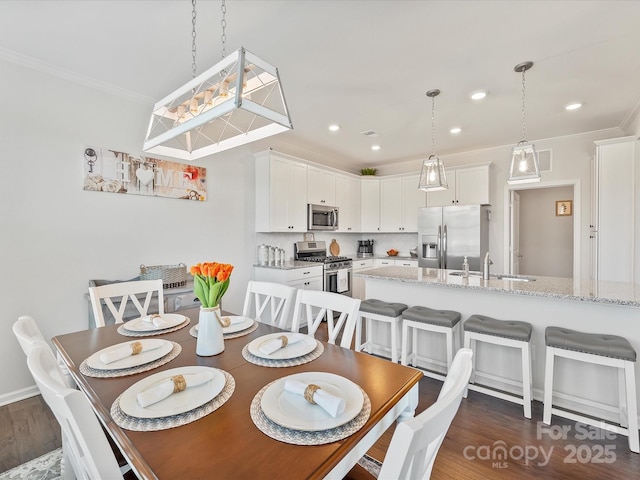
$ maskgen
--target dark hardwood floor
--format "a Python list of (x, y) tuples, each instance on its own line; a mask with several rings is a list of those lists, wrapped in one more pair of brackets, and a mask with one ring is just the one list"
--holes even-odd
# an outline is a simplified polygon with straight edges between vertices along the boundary
[[(443, 443), (434, 466), (433, 479), (558, 479), (625, 479), (640, 478), (640, 455), (629, 452), (626, 436), (605, 434), (600, 430), (555, 417), (551, 428), (542, 424), (542, 403), (534, 402), (532, 420), (524, 419), (521, 406), (475, 392), (469, 392), (468, 398), (463, 400), (457, 415)], [(60, 446), (60, 433), (55, 419), (41, 398), (36, 397), (0, 407), (0, 473)], [(442, 383), (428, 377), (420, 381), (419, 413), (435, 402)], [(392, 426), (368, 453), (375, 458), (383, 460), (394, 428)], [(321, 332), (318, 336), (327, 335)]]

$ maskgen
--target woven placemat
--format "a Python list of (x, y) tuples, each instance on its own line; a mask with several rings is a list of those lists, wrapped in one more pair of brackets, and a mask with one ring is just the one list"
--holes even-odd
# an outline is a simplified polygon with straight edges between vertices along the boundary
[(118, 333), (124, 336), (135, 337), (142, 337), (155, 336), (173, 332), (181, 329), (189, 325), (190, 321), (189, 317), (185, 317), (185, 321), (182, 323), (174, 327), (155, 331), (150, 331), (142, 332), (127, 330), (126, 327), (126, 322), (121, 325), (117, 330)]
[(184, 413), (160, 418), (156, 418), (150, 419), (133, 417), (126, 414), (122, 411), (119, 405), (122, 394), (115, 400), (111, 407), (111, 415), (116, 424), (122, 428), (134, 431), (156, 431), (168, 429), (188, 424), (201, 418), (213, 412), (222, 406), (232, 395), (235, 389), (235, 379), (226, 371), (220, 370), (225, 376), (225, 385), (222, 391), (212, 400), (194, 409)]
[(365, 391), (361, 389), (364, 397), (364, 402), (362, 410), (355, 418), (343, 425), (331, 429), (320, 431), (305, 431), (290, 429), (279, 425), (267, 418), (263, 412), (261, 406), (261, 400), (264, 393), (269, 386), (277, 381), (278, 379), (262, 388), (254, 398), (251, 404), (250, 411), (251, 418), (258, 429), (268, 436), (274, 439), (285, 443), (297, 445), (320, 445), (334, 442), (348, 437), (363, 427), (369, 419), (371, 408), (370, 400)]
[(308, 363), (316, 359), (322, 355), (324, 351), (324, 347), (322, 343), (316, 340), (317, 347), (311, 352), (302, 356), (290, 359), (266, 359), (249, 353), (248, 344), (243, 347), (242, 352), (243, 357), (250, 363), (261, 366), (268, 367), (289, 367), (301, 365)]
[[(224, 339), (231, 339), (241, 337), (249, 334), (255, 331), (259, 326), (257, 321), (254, 321), (253, 325), (247, 329), (232, 333), (227, 334), (223, 334)], [(197, 338), (197, 329), (196, 331), (197, 324), (191, 328), (189, 332), (191, 336)]]
[(173, 346), (172, 350), (166, 355), (158, 359), (145, 364), (134, 367), (112, 370), (105, 370), (95, 369), (87, 365), (87, 359), (83, 360), (80, 366), (80, 372), (86, 376), (100, 378), (111, 378), (122, 377), (148, 371), (156, 368), (167, 363), (175, 358), (180, 354), (182, 349), (181, 345), (175, 342), (171, 342)]

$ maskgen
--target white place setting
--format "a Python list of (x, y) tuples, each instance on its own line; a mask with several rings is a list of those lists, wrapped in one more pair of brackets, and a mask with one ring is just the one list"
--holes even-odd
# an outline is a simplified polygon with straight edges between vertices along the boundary
[(186, 326), (190, 323), (190, 319), (184, 315), (172, 313), (166, 313), (162, 314), (155, 314), (149, 315), (128, 321), (119, 326), (117, 331), (123, 336), (142, 337), (159, 335), (176, 331)]
[[(229, 319), (230, 324), (226, 327), (222, 327), (224, 339), (228, 339), (235, 338), (250, 334), (258, 328), (257, 322), (252, 318), (244, 316), (223, 316), (222, 319)], [(193, 336), (197, 338), (198, 332), (198, 323), (191, 328), (189, 333)]]
[(282, 442), (299, 445), (317, 445), (334, 442), (347, 437), (360, 429), (369, 418), (371, 407), (368, 395), (356, 384), (347, 378), (327, 372), (303, 372), (278, 379), (262, 388), (254, 398), (251, 405), (251, 417), (255, 425), (266, 435)]
[(122, 393), (111, 406), (111, 414), (115, 422), (122, 428), (137, 431), (154, 431), (177, 427), (197, 420), (216, 410), (230, 398), (235, 388), (235, 381), (229, 373), (216, 368), (201, 366), (186, 366), (159, 372), (137, 382)]
[(125, 342), (109, 346), (94, 353), (81, 363), (80, 370), (84, 375), (102, 378), (109, 378), (126, 376), (150, 370), (165, 364), (178, 356), (183, 348), (176, 342), (160, 339), (140, 339), (138, 340)]
[(300, 333), (283, 332), (279, 333), (273, 333), (262, 336), (253, 340), (244, 347), (242, 351), (243, 357), (249, 362), (257, 365), (269, 367), (285, 367), (301, 365), (312, 361), (319, 357), (324, 351), (324, 346), (312, 336)]

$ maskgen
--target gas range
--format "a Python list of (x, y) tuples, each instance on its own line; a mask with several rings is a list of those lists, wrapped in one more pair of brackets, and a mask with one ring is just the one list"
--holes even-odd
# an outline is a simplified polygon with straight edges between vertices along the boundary
[(319, 263), (323, 263), (326, 268), (352, 267), (352, 258), (345, 256), (327, 256), (326, 241), (304, 241), (302, 242), (296, 242), (294, 246), (295, 259), (301, 261), (307, 261)]

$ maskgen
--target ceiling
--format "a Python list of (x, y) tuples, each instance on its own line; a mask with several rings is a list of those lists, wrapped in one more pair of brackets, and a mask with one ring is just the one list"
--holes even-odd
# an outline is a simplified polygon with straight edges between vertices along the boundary
[[(640, 1), (522, 1), (227, 0), (227, 53), (242, 46), (278, 68), (295, 129), (253, 145), (255, 151), (269, 147), (350, 171), (422, 158), (431, 153), (431, 101), (424, 92), (438, 87), (442, 93), (436, 99), (436, 152), (440, 155), (516, 143), (521, 139), (521, 76), (512, 69), (517, 64), (530, 59), (535, 65), (526, 75), (526, 132), (529, 141), (617, 127), (625, 129), (640, 106)], [(66, 1), (0, 1), (0, 58), (21, 63), (147, 103), (152, 104), (191, 79), (191, 4), (190, 0)], [(197, 72), (203, 71), (222, 58), (220, 1), (197, 0)], [(468, 99), (471, 92), (480, 89), (488, 90), (489, 96), (479, 103)], [(568, 112), (562, 107), (575, 100), (585, 104), (580, 110)], [(328, 132), (330, 122), (342, 126), (338, 133)], [(463, 129), (459, 136), (448, 133), (454, 125)], [(369, 129), (379, 134), (374, 139), (361, 134)], [(382, 146), (378, 152), (370, 150), (373, 142)]]

